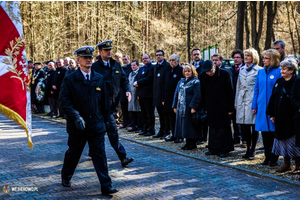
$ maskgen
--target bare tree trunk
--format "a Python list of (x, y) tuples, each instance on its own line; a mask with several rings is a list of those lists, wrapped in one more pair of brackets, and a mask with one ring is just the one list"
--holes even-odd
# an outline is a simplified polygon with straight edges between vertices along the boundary
[(77, 46), (79, 46), (79, 38), (80, 34), (79, 23), (79, 12), (78, 14), (79, 8), (79, 2), (77, 1), (76, 3), (77, 7), (76, 11), (77, 17)]
[[(297, 32), (298, 44), (298, 52), (295, 52), (295, 54), (298, 53), (299, 55), (300, 51), (300, 37), (299, 30), (296, 20), (295, 16), (296, 10), (296, 5), (297, 7), (296, 2), (294, 2), (294, 10), (292, 7), (291, 11), (292, 9), (292, 16), (295, 24), (296, 34)], [(294, 11), (295, 8), (295, 13)], [(292, 6), (292, 3), (291, 4)]]
[(289, 4), (290, 3), (286, 2), (286, 6), (288, 18), (288, 23), (289, 31), (291, 38), (293, 49), (293, 53), (294, 55), (296, 51), (295, 44), (293, 34), (292, 27), (291, 29), (290, 17)]
[(191, 51), (190, 53), (191, 45), (190, 38), (191, 32), (190, 34), (191, 30), (190, 32), (191, 26), (191, 1), (189, 1), (189, 12), (188, 19), (187, 34), (187, 44), (188, 56), (188, 60), (190, 63), (191, 55)]
[(261, 1), (259, 5), (259, 16), (258, 27), (258, 31), (257, 28), (257, 10), (256, 5), (257, 7), (257, 2), (250, 2), (251, 8), (251, 33), (252, 43), (252, 47), (257, 50), (259, 55), (260, 55), (260, 51), (259, 42), (261, 37), (263, 22), (263, 15), (264, 7), (264, 2)]
[(244, 1), (239, 1), (238, 4), (237, 18), (236, 31), (236, 43), (235, 48), (238, 49), (243, 49), (243, 45), (244, 27), (244, 22), (245, 12), (246, 2)]
[(273, 37), (273, 22), (276, 14), (277, 8), (276, 10), (277, 4), (277, 2), (274, 2), (274, 6), (275, 10), (273, 12), (273, 2), (271, 1), (267, 1), (266, 6), (267, 4), (267, 26), (266, 35), (265, 46), (265, 50), (271, 48), (271, 45), (272, 41), (271, 41)]
[(250, 46), (250, 30), (248, 20), (248, 10), (246, 7), (245, 12), (245, 24), (246, 38), (246, 48), (247, 50)]

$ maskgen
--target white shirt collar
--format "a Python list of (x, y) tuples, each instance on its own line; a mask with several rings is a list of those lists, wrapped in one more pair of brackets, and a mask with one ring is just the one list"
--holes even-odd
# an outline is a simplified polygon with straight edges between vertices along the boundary
[(80, 69), (80, 70), (82, 73), (85, 79), (87, 79), (86, 75), (88, 74), (89, 76), (90, 81), (91, 79), (91, 71), (88, 73), (86, 73)]
[[(107, 62), (103, 60), (102, 60), (105, 66), (107, 66), (110, 62), (109, 61)], [(110, 66), (110, 65), (109, 64), (109, 66)]]

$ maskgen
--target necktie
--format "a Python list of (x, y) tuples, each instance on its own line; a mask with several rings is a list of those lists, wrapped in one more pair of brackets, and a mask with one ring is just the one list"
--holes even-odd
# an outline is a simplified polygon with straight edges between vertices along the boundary
[(239, 66), (237, 65), (235, 65), (235, 71), (237, 72), (239, 70)]
[(86, 80), (90, 81), (89, 80), (89, 74), (86, 74)]

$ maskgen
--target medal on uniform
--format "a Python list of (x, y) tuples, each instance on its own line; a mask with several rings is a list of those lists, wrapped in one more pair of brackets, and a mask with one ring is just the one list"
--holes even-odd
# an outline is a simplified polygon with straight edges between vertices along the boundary
[(270, 79), (274, 79), (274, 75), (272, 75), (271, 74)]
[(32, 84), (36, 83), (35, 82), (35, 80), (32, 80)]
[(159, 74), (158, 72), (157, 77), (160, 77), (160, 73)]

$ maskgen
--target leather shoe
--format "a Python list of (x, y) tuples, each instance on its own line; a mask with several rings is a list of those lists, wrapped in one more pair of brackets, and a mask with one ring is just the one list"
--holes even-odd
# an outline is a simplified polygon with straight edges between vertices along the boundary
[(147, 132), (147, 133), (143, 135), (146, 136), (151, 136), (156, 134), (153, 132), (149, 132), (151, 131)]
[(138, 133), (143, 132), (141, 131), (143, 130), (138, 128), (135, 132), (136, 133)]
[(207, 141), (200, 141), (200, 140), (195, 144), (200, 145), (201, 145), (205, 143)]
[(129, 158), (125, 157), (121, 162), (122, 167), (124, 167), (128, 165), (130, 163), (134, 161), (134, 158)]
[(264, 160), (261, 164), (262, 165), (268, 165), (269, 163), (269, 161), (268, 160)]
[(159, 138), (161, 139), (166, 139), (169, 135), (170, 134), (165, 134), (161, 137)]
[(278, 165), (277, 162), (271, 162), (270, 161), (269, 166), (273, 167)]
[(249, 156), (246, 152), (246, 154), (241, 157), (247, 159), (249, 158)]
[(176, 143), (182, 143), (183, 141), (183, 139), (182, 138), (178, 138), (173, 142)]
[(144, 131), (138, 134), (139, 135), (144, 135), (148, 132), (146, 131)]
[(153, 138), (159, 138), (163, 136), (164, 134), (165, 133), (160, 131), (155, 135), (154, 134)]
[(113, 194), (118, 192), (119, 190), (115, 188), (111, 188), (107, 189), (102, 189), (102, 195), (108, 195)]
[(131, 132), (133, 132), (138, 130), (138, 128), (137, 127), (133, 127), (130, 129), (126, 131)]
[(165, 138), (165, 141), (175, 141), (177, 139), (173, 136), (168, 137), (170, 138)]
[(67, 180), (62, 179), (62, 186), (65, 187), (71, 187), (71, 182)]

